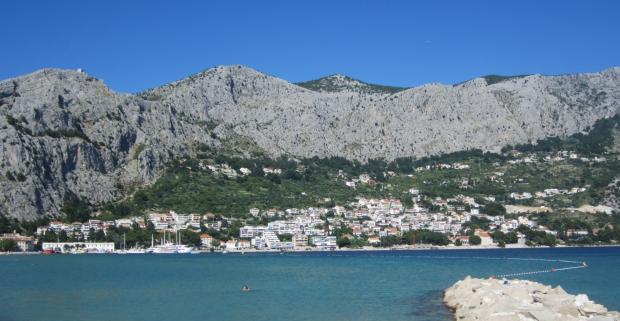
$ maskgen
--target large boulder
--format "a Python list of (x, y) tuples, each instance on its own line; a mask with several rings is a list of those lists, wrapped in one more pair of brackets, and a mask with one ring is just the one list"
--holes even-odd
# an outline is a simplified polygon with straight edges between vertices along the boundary
[(453, 311), (457, 320), (462, 321), (524, 320), (549, 321), (576, 321), (581, 320), (620, 321), (620, 314), (614, 311), (610, 312), (603, 306), (592, 301), (584, 294), (574, 295), (568, 294), (560, 287), (553, 288), (539, 283), (523, 280), (512, 280), (506, 283), (500, 280), (492, 279), (479, 279), (468, 277), (463, 280), (457, 282), (445, 291), (444, 302)]

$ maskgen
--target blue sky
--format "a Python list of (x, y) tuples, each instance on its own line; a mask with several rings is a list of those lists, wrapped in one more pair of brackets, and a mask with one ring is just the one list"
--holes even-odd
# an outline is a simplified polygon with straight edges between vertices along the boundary
[(349, 1), (115, 1), (25, 1), (6, 1), (2, 5), (0, 63), (0, 80), (27, 73), (44, 67), (81, 68), (104, 81), (116, 91), (135, 92), (176, 80), (213, 66), (225, 64), (242, 64), (294, 82), (313, 79), (336, 73), (342, 73), (368, 82), (401, 86), (415, 86), (430, 82), (454, 83), (485, 74), (559, 74), (596, 71), (620, 65), (620, 1)]

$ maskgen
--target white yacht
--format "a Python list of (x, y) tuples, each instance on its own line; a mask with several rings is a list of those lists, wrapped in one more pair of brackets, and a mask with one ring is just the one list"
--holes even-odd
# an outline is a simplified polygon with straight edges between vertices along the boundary
[(126, 245), (126, 235), (127, 234), (123, 233), (123, 246), (121, 250), (118, 250), (113, 253), (117, 254), (127, 254)]
[(131, 248), (127, 250), (126, 251), (127, 254), (142, 254), (146, 253), (146, 250), (144, 249), (139, 248), (135, 247), (137, 248)]
[(152, 236), (152, 244), (150, 248), (146, 249), (145, 253), (162, 254), (187, 254), (192, 253), (192, 254), (196, 253), (195, 249), (191, 246), (180, 244), (179, 239), (180, 241), (179, 233), (177, 230), (176, 237), (178, 245), (170, 241), (166, 240), (165, 231), (164, 232), (164, 236), (161, 240), (159, 245), (154, 245), (154, 241)]

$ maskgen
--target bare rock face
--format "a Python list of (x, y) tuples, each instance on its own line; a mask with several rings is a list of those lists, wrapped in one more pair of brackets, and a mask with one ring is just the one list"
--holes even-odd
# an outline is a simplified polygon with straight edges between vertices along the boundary
[(541, 321), (584, 320), (603, 320), (616, 321), (620, 320), (620, 314), (616, 312), (609, 312), (605, 307), (590, 300), (585, 294), (573, 295), (568, 294), (559, 286), (555, 288), (531, 281), (521, 280), (512, 280), (505, 284), (500, 280), (492, 279), (478, 279), (467, 277), (466, 279), (459, 281), (445, 291), (444, 302), (454, 311), (456, 320), (466, 321), (475, 320), (479, 321), (498, 320), (534, 320)]
[(121, 186), (148, 184), (154, 180), (166, 162), (178, 156), (192, 155), (197, 146), (232, 149), (244, 153), (259, 151), (273, 156), (286, 155), (302, 157), (342, 156), (350, 159), (393, 158), (404, 156), (422, 156), (474, 148), (495, 152), (507, 144), (522, 143), (550, 136), (564, 136), (585, 130), (598, 119), (615, 115), (620, 105), (620, 67), (598, 73), (551, 77), (537, 75), (504, 79), (479, 78), (454, 86), (434, 84), (408, 89), (371, 85), (338, 75), (300, 86), (236, 65), (212, 68), (183, 80), (135, 95), (115, 93), (100, 81), (82, 72), (56, 69), (47, 69), (0, 83), (0, 213), (21, 219), (61, 215), (62, 202), (70, 192), (94, 204), (114, 200), (122, 194)]
[(363, 160), (381, 157), (388, 159), (404, 156), (421, 156), (477, 148), (490, 151), (497, 151), (507, 144), (523, 143), (550, 136), (566, 136), (586, 129), (600, 118), (613, 116), (618, 110), (620, 98), (620, 67), (599, 73), (570, 76), (547, 77), (536, 75), (510, 79), (490, 84), (487, 79), (479, 78), (455, 86), (432, 84), (396, 92), (367, 90), (368, 86), (337, 75), (329, 78), (329, 85), (318, 85), (315, 92), (241, 66), (214, 68), (188, 79), (147, 92), (162, 99), (162, 103), (187, 113), (192, 120), (217, 123), (216, 133), (222, 138), (246, 137), (271, 155), (290, 154), (298, 156), (341, 156)]
[(94, 204), (113, 200), (120, 195), (119, 187), (127, 183), (147, 183), (152, 181), (163, 164), (177, 155), (187, 154), (194, 137), (202, 137), (201, 142), (210, 143), (209, 135), (200, 127), (180, 121), (164, 106), (130, 95), (124, 95), (112, 92), (102, 82), (81, 72), (49, 69), (0, 83), (0, 200), (0, 213), (22, 219), (33, 219), (43, 215), (58, 216), (67, 193), (78, 195)]

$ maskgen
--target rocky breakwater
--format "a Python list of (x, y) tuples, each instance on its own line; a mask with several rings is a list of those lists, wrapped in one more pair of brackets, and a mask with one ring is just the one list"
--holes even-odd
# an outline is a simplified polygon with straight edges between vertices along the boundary
[(511, 280), (506, 283), (502, 280), (492, 279), (480, 279), (468, 277), (465, 279), (457, 282), (445, 291), (444, 300), (447, 306), (453, 310), (456, 320), (463, 321), (475, 320), (480, 321), (490, 321), (494, 320), (509, 321), (515, 320), (561, 321), (580, 320), (603, 321), (620, 321), (620, 313), (613, 311), (608, 311), (605, 307), (590, 300), (585, 294), (573, 295), (567, 293), (559, 286), (555, 288), (535, 282), (524, 280)]

